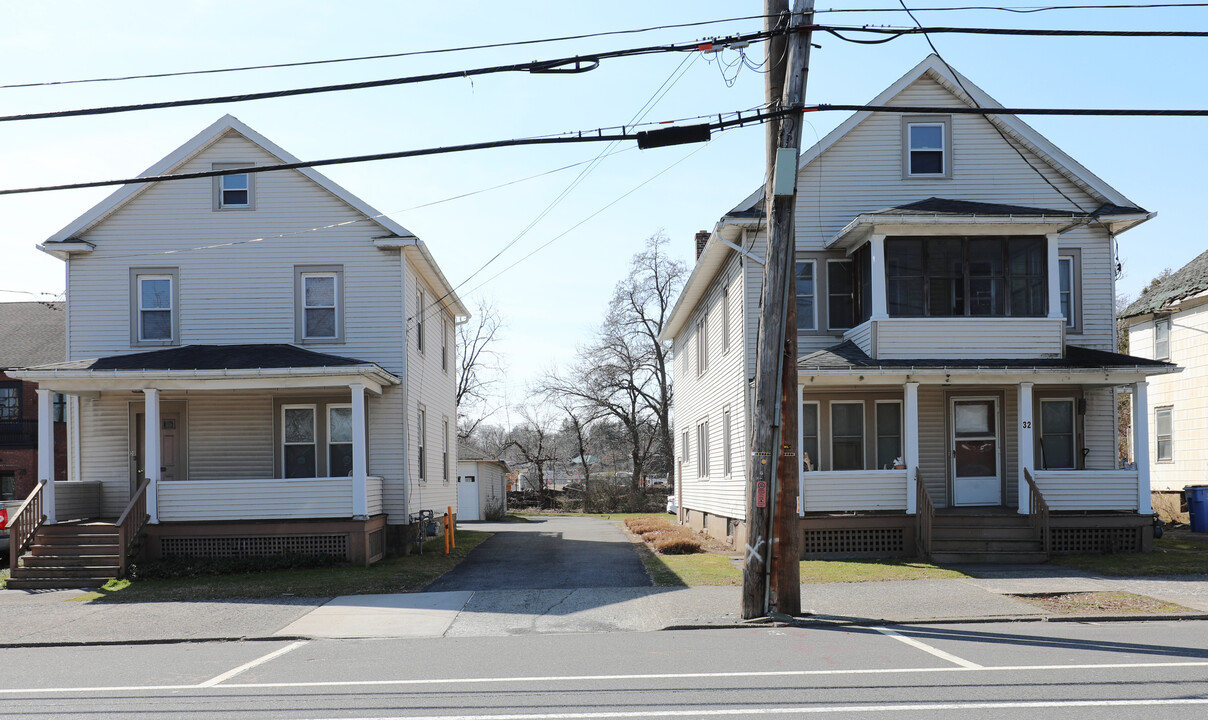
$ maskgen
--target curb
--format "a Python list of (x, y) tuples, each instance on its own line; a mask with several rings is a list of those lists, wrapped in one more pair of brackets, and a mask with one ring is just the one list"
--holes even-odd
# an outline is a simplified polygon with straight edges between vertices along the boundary
[(169, 645), (213, 643), (287, 641), (312, 640), (307, 636), (281, 635), (283, 636), (229, 636), (125, 640), (67, 641), (36, 641), (9, 643), (0, 643), (0, 649), (79, 647), (134, 646)]
[(849, 618), (833, 616), (798, 617), (786, 620), (763, 618), (735, 623), (709, 624), (705, 623), (672, 625), (664, 627), (661, 631), (716, 629), (743, 629), (777, 627), (868, 627), (882, 625), (897, 625), (983, 624), (1033, 622), (1066, 623), (1143, 622), (1196, 620), (1208, 620), (1208, 613), (1182, 613), (1178, 614), (1109, 615), (1036, 615), (901, 619)]

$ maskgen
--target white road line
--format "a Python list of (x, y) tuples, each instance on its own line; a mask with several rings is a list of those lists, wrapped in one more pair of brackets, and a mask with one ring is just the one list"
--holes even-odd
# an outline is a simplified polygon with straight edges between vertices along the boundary
[[(757, 708), (671, 710), (643, 711), (540, 713), (476, 715), (396, 716), (380, 716), (361, 718), (357, 720), (587, 720), (609, 718), (706, 717), (780, 715), (810, 715), (844, 713), (891, 713), (927, 711), (961, 711), (992, 709), (1049, 709), (1176, 706), (1191, 705), (1208, 705), (1208, 698), (1188, 699), (1056, 701), (909, 704), (883, 705), (780, 707), (772, 706)], [(343, 720), (340, 718), (314, 718), (310, 720)]]
[(309, 641), (301, 640), (293, 643), (245, 664), (228, 671), (202, 683), (197, 686), (201, 688), (212, 687), (283, 655), (307, 644)]
[(48, 688), (0, 689), (0, 695), (122, 692), (127, 691), (163, 691), (194, 690), (205, 687), (215, 690), (285, 688), (329, 688), (403, 686), (526, 683), (567, 683), (597, 681), (618, 681), (712, 679), (758, 677), (790, 677), (883, 675), (949, 673), (992, 673), (1078, 670), (1208, 668), (1208, 661), (1181, 661), (1175, 662), (1085, 664), (1018, 666), (893, 668), (875, 669), (723, 672), (595, 675), (451, 678), (251, 683), (228, 683), (210, 686), (193, 684), (185, 685), (169, 685)]
[(963, 659), (910, 637), (902, 635), (892, 630), (880, 627), (872, 627), (878, 632), (937, 657), (968, 669), (980, 669), (984, 666)]

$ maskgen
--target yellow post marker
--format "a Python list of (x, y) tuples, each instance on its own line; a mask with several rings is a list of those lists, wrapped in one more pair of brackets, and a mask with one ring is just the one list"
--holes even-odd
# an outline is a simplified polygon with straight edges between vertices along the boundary
[(454, 550), (456, 548), (455, 527), (455, 521), (451, 506), (447, 506), (447, 509), (449, 521), (449, 529), (451, 546)]
[(444, 531), (444, 549), (447, 556), (450, 552), (450, 519), (447, 513), (446, 515), (443, 529)]

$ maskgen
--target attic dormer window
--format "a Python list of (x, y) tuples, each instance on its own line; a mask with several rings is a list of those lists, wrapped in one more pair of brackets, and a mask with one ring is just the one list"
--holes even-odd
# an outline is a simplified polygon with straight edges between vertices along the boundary
[(946, 117), (936, 118), (927, 117), (921, 118), (904, 118), (904, 161), (906, 177), (951, 177), (950, 119)]
[[(237, 173), (214, 177), (213, 200), (214, 210), (249, 210), (254, 209), (254, 174), (246, 173)], [(213, 163), (213, 170), (228, 170), (248, 167), (249, 163)]]

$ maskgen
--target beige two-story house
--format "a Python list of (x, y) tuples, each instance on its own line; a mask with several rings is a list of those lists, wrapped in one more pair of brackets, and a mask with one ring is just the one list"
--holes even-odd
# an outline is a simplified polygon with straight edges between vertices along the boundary
[[(105, 553), (92, 553), (94, 569), (73, 575), (94, 581), (121, 571), (131, 554), (230, 556), (288, 553), (323, 554), (369, 563), (406, 538), (405, 530), (422, 510), (443, 514), (458, 503), (456, 483), (454, 322), (468, 313), (423, 241), (312, 168), (257, 171), (298, 160), (234, 117), (226, 115), (145, 172), (165, 181), (128, 184), (38, 246), (67, 265), (66, 361), (12, 372), (35, 383), (44, 406), (56, 392), (67, 397), (67, 481), (47, 482), (55, 470), (44, 466), (28, 512), (14, 523), (14, 584), (80, 582), (42, 551), (18, 561), (21, 550), (63, 535), (104, 534)], [(55, 457), (44, 433), (39, 458)], [(53, 416), (45, 407), (40, 422)]]
[[(1116, 397), (1121, 391), (1135, 394), (1138, 425), (1147, 422), (1146, 378), (1178, 369), (1165, 362), (1117, 355), (1113, 305), (1115, 278), (1114, 238), (1152, 216), (1053, 145), (1016, 116), (960, 113), (963, 109), (1003, 107), (933, 54), (921, 62), (869, 104), (953, 109), (949, 112), (858, 112), (801, 155), (796, 180), (795, 261), (800, 419), (800, 513), (805, 557), (921, 554), (948, 561), (1036, 561), (1052, 552), (1148, 548), (1151, 525), (1148, 464), (1119, 471), (1116, 460)], [(767, 227), (762, 187), (723, 216), (701, 240), (695, 267), (662, 335), (674, 343), (676, 455), (680, 472), (681, 518), (714, 534), (743, 542), (753, 377)]]

